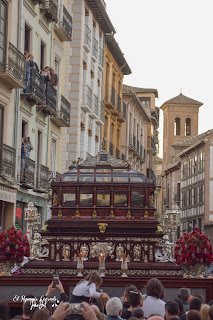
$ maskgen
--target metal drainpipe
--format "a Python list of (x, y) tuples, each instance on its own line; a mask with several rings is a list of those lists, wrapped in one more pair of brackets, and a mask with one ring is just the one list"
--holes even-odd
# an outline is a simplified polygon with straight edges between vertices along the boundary
[[(20, 122), (19, 118), (20, 102), (20, 89), (16, 89), (15, 92), (15, 111), (14, 126), (14, 130), (13, 145), (16, 149), (16, 160), (15, 175), (17, 178), (18, 164), (19, 166), (18, 157), (19, 153), (17, 152), (19, 145), (18, 136), (19, 138), (19, 126)], [(22, 28), (23, 8), (23, 0), (19, 0), (18, 7), (18, 22), (17, 41), (17, 47), (19, 51), (21, 51), (22, 33)]]

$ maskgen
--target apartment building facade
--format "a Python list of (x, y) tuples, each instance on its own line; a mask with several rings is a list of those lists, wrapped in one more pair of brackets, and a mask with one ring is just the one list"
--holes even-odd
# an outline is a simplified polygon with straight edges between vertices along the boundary
[(157, 136), (156, 132), (159, 125), (159, 109), (155, 105), (155, 100), (158, 96), (158, 93), (156, 89), (150, 89), (135, 87), (124, 85), (123, 88), (123, 99), (126, 106), (126, 112), (127, 116), (125, 125), (123, 126), (121, 146), (122, 152), (125, 157), (130, 163), (132, 168), (143, 173), (154, 182), (156, 182), (155, 177), (155, 162), (156, 152)]
[(104, 70), (103, 89), (104, 111), (104, 125), (102, 129), (102, 136), (104, 140), (102, 143), (107, 151), (113, 156), (119, 159), (122, 157), (121, 152), (121, 135), (123, 123), (126, 121), (126, 106), (123, 102), (122, 92), (123, 90), (123, 81), (124, 75), (128, 75), (132, 73), (118, 44), (113, 36), (106, 36), (106, 41), (104, 53)]

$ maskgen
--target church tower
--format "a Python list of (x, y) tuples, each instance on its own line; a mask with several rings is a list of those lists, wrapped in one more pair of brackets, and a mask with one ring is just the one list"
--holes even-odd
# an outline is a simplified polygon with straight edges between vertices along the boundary
[(185, 96), (181, 92), (179, 95), (163, 103), (160, 110), (163, 110), (163, 169), (174, 163), (175, 151), (172, 145), (177, 142), (181, 142), (194, 136), (198, 135), (198, 122), (199, 108), (203, 103), (197, 101)]

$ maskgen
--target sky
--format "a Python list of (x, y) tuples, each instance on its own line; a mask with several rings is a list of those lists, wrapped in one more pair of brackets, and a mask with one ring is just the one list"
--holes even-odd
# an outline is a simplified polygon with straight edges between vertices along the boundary
[[(213, 0), (112, 0), (105, 0), (107, 7), (107, 11), (116, 31), (115, 37), (132, 71), (131, 75), (125, 76), (124, 83), (129, 85), (147, 88), (156, 88), (160, 97), (156, 101), (156, 106), (160, 107), (165, 101), (176, 96), (181, 92), (187, 96), (203, 103), (199, 115), (199, 134), (213, 127), (213, 104), (212, 100), (213, 84)], [(162, 146), (163, 118), (161, 110), (160, 117), (160, 156), (162, 156)]]

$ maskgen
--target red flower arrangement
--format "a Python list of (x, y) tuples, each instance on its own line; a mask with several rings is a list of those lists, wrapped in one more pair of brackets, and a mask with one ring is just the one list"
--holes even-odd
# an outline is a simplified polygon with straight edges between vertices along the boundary
[(28, 240), (26, 236), (23, 236), (22, 232), (20, 230), (16, 230), (15, 227), (11, 227), (11, 228), (4, 231), (0, 233), (0, 262), (7, 262), (7, 261), (16, 263), (17, 264), (21, 264), (24, 258), (24, 256), (29, 257), (30, 255), (30, 248)]
[(184, 233), (176, 243), (176, 246), (174, 250), (174, 257), (176, 260), (176, 264), (181, 266), (186, 269), (191, 266), (192, 267), (199, 265), (210, 266), (210, 265), (213, 261), (213, 251), (212, 246), (209, 239), (202, 233), (198, 231), (198, 228), (195, 228), (193, 232), (189, 233)]

